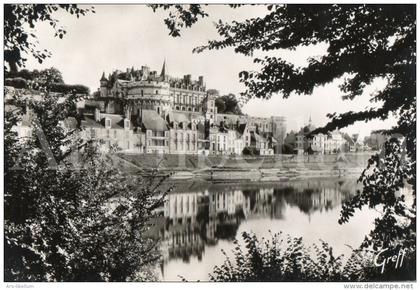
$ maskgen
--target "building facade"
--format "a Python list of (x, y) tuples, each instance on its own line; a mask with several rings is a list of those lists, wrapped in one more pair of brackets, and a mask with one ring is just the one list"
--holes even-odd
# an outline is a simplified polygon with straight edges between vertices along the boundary
[[(286, 122), (284, 117), (274, 117), (264, 118), (241, 115), (218, 114), (215, 100), (218, 96), (213, 93), (207, 92), (203, 77), (199, 76), (197, 80), (193, 80), (191, 75), (185, 75), (181, 78), (175, 78), (168, 75), (165, 61), (159, 74), (146, 66), (136, 69), (132, 68), (125, 71), (116, 70), (107, 76), (103, 73), (99, 81), (100, 87), (93, 97), (86, 101), (82, 113), (82, 126), (85, 138), (101, 140), (104, 146), (116, 146), (120, 151), (135, 153), (188, 154), (241, 155), (246, 147), (255, 147), (259, 155), (271, 155), (275, 152), (281, 152), (275, 146), (284, 139), (286, 128)], [(251, 135), (258, 136), (257, 140), (251, 139)]]
[(293, 131), (288, 134), (285, 139), (285, 145), (290, 149), (294, 151), (292, 152), (299, 155), (308, 154), (331, 154), (348, 151), (351, 151), (352, 143), (346, 138), (346, 134), (341, 132), (337, 129), (334, 130), (325, 134), (323, 133), (311, 134), (317, 128), (312, 125), (311, 119), (308, 120), (310, 121), (295, 134)]

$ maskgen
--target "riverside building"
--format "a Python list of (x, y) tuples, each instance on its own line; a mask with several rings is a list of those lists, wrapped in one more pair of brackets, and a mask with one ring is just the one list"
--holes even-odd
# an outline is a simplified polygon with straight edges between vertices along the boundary
[(117, 70), (106, 76), (105, 72), (100, 79), (100, 88), (85, 103), (81, 116), (83, 135), (86, 139), (96, 139), (101, 140), (105, 150), (115, 145), (119, 151), (137, 153), (241, 155), (246, 147), (250, 147), (257, 155), (272, 155), (278, 152), (284, 138), (286, 130), (286, 122), (284, 117), (274, 116), (267, 118), (260, 118), (244, 115), (218, 114), (215, 101), (218, 96), (207, 92), (204, 77), (200, 76), (195, 80), (189, 75), (185, 75), (181, 78), (168, 76), (165, 61), (160, 72), (150, 70), (146, 65), (138, 69), (131, 68), (124, 71)]

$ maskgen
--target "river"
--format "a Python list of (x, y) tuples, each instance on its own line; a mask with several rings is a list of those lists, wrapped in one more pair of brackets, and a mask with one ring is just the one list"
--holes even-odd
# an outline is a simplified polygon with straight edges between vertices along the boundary
[(302, 237), (305, 244), (309, 246), (322, 240), (327, 242), (333, 247), (335, 255), (342, 254), (349, 256), (352, 247), (358, 247), (369, 230), (373, 228), (373, 220), (376, 215), (374, 211), (358, 211), (348, 224), (339, 225), (338, 220), (342, 203), (354, 195), (357, 185), (355, 179), (327, 178), (329, 179), (309, 179), (272, 183), (252, 183), (210, 184), (193, 182), (180, 184), (169, 195), (155, 224), (155, 234), (160, 239), (163, 258), (158, 268), (160, 279), (164, 281), (180, 281), (180, 275), (190, 281), (207, 281), (215, 265), (221, 265), (225, 259), (222, 249), (230, 254), (233, 247), (233, 239), (241, 240), (242, 231), (251, 231), (260, 237), (269, 237), (271, 232), (280, 232), (296, 237)]

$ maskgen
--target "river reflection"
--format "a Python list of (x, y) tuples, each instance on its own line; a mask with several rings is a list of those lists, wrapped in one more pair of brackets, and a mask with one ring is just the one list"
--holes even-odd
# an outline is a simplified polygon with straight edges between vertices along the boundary
[(342, 202), (350, 198), (355, 191), (356, 184), (354, 180), (332, 179), (327, 180), (315, 179), (270, 184), (199, 184), (195, 183), (179, 185), (168, 197), (165, 204), (161, 210), (153, 233), (160, 239), (163, 257), (160, 267), (161, 280), (180, 281), (180, 275), (190, 280), (205, 281), (215, 265), (219, 265), (226, 259), (221, 250), (224, 249), (229, 255), (235, 238), (239, 239), (242, 231), (253, 231), (260, 237), (269, 235), (269, 231), (286, 233), (295, 236), (302, 236), (308, 245), (323, 239), (333, 246), (336, 253), (349, 253), (350, 249), (345, 244), (357, 247), (372, 226), (373, 216), (369, 212), (356, 215), (351, 223), (341, 226), (337, 222)]

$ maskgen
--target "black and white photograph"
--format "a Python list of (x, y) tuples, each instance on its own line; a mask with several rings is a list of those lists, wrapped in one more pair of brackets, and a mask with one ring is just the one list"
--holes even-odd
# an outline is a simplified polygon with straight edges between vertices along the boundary
[(264, 287), (294, 289), (313, 286), (317, 289), (416, 289), (416, 107), (416, 2), (352, 3), (206, 3), (94, 3), (27, 3), (17, 2), (3, 3), (3, 59), (2, 154), (3, 208), (2, 285), (6, 288), (90, 289), (155, 287), (185, 287), (219, 287), (208, 282), (242, 282), (228, 287)]

